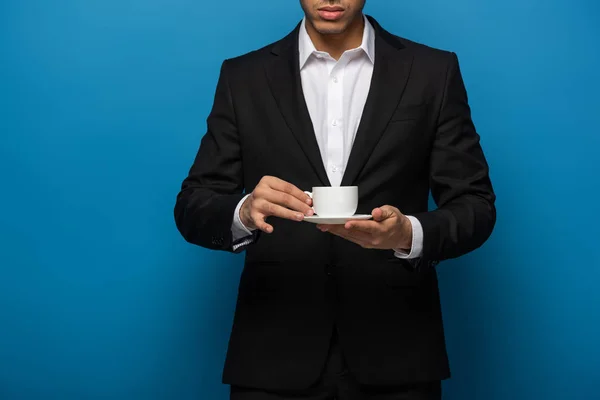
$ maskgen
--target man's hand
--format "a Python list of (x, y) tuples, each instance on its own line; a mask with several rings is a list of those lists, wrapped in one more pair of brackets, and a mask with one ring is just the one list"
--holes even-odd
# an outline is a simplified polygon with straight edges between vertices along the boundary
[(249, 229), (258, 229), (266, 233), (273, 233), (273, 227), (264, 221), (267, 217), (273, 216), (296, 221), (302, 221), (305, 215), (311, 217), (314, 213), (312, 207), (312, 199), (305, 193), (294, 185), (272, 176), (264, 176), (254, 190), (241, 206), (240, 211), (240, 218), (242, 223)]
[(336, 235), (353, 242), (365, 248), (374, 249), (401, 249), (410, 251), (412, 244), (412, 226), (409, 219), (396, 208), (391, 206), (386, 205), (375, 209), (372, 212), (373, 220), (365, 221), (350, 221), (343, 225), (316, 225), (322, 232), (329, 232)]

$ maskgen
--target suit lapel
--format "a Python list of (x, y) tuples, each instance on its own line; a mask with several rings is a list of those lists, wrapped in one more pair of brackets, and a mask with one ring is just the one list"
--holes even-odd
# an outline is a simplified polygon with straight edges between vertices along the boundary
[(409, 51), (393, 36), (382, 29), (375, 20), (368, 17), (376, 32), (375, 47), (375, 64), (370, 88), (359, 126), (348, 161), (341, 185), (346, 186), (353, 185), (381, 137), (402, 96), (409, 77), (413, 58)]
[(313, 127), (303, 93), (300, 74), (298, 48), (298, 37), (299, 25), (295, 30), (273, 47), (271, 60), (266, 63), (266, 72), (270, 89), (287, 124), (306, 156), (322, 184), (326, 187), (330, 185), (323, 163)]

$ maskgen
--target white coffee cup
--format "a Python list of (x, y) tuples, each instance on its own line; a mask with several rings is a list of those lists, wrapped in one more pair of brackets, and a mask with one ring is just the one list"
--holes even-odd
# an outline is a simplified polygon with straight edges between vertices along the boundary
[(333, 187), (313, 187), (311, 192), (305, 192), (313, 199), (313, 208), (317, 216), (322, 217), (349, 217), (355, 214), (358, 204), (358, 186), (335, 186)]

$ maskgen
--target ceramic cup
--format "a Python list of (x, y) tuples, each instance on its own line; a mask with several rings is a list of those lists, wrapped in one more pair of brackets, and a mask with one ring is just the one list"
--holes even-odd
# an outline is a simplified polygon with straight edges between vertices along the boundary
[(355, 214), (358, 204), (358, 186), (339, 186), (337, 187), (313, 187), (311, 192), (305, 192), (313, 199), (313, 208), (317, 216), (322, 217), (349, 217)]

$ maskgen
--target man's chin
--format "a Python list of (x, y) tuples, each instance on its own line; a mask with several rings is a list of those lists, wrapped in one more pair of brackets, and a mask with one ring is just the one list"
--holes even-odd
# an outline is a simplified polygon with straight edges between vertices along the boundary
[(316, 31), (323, 35), (329, 35), (340, 34), (346, 31), (347, 27), (346, 24), (325, 22), (319, 21), (313, 24)]

